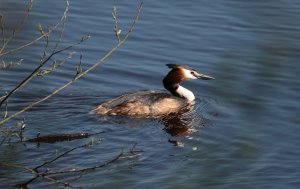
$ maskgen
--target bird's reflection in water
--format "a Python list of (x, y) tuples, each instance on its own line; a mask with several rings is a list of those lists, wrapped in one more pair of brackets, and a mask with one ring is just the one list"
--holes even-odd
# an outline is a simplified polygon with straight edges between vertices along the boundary
[(192, 127), (186, 121), (181, 118), (183, 117), (176, 116), (168, 117), (161, 120), (161, 123), (165, 125), (164, 129), (162, 129), (172, 136), (187, 136), (190, 132), (191, 134)]
[[(164, 125), (164, 126), (163, 130), (167, 133), (173, 137), (179, 136), (182, 137), (188, 137), (193, 133), (197, 131), (203, 127), (210, 126), (210, 121), (199, 114), (194, 110), (192, 106), (190, 106), (176, 113), (172, 114), (170, 114), (161, 118), (156, 119), (152, 119), (154, 120)], [(127, 126), (133, 128), (138, 128), (141, 123), (141, 121), (146, 121), (142, 119), (136, 119), (124, 118), (112, 116), (102, 116), (97, 120), (101, 123), (109, 123), (116, 124), (122, 126)], [(182, 142), (176, 141), (178, 140), (168, 139), (168, 142), (177, 146), (183, 146)]]
[[(188, 137), (193, 133), (200, 130), (202, 127), (209, 126), (211, 125), (209, 120), (205, 118), (199, 114), (191, 108), (192, 109), (185, 109), (185, 110), (172, 115), (168, 115), (168, 116), (163, 118), (160, 122), (164, 125), (164, 129), (163, 130), (172, 136), (179, 136), (187, 138)], [(169, 142), (177, 146), (181, 146), (185, 145), (183, 143), (176, 140), (173, 140), (169, 139)]]

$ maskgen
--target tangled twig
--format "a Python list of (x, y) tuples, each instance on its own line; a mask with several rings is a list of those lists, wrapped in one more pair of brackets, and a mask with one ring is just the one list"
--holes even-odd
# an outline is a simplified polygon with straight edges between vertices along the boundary
[(4, 124), (4, 123), (21, 114), (41, 103), (52, 97), (74, 83), (76, 81), (81, 78), (94, 69), (101, 63), (105, 60), (119, 48), (127, 39), (130, 35), (133, 30), (140, 15), (143, 5), (143, 1), (142, 1), (139, 7), (133, 22), (129, 30), (125, 36), (118, 42), (116, 46), (115, 46), (108, 52), (99, 60), (87, 69), (79, 74), (72, 80), (66, 83), (66, 84), (54, 91), (52, 93), (45, 97), (29, 105), (21, 110), (10, 116), (0, 121), (0, 126)]

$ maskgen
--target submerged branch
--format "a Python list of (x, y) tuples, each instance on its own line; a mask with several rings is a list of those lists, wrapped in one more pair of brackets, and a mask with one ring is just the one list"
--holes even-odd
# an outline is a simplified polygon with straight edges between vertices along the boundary
[[(128, 156), (125, 156), (123, 152), (120, 153), (111, 159), (106, 161), (103, 163), (97, 164), (90, 167), (89, 167), (78, 169), (73, 168), (73, 169), (58, 170), (54, 170), (46, 169), (41, 172), (40, 173), (39, 169), (44, 167), (49, 164), (53, 163), (59, 160), (69, 154), (73, 151), (80, 148), (88, 147), (95, 144), (99, 144), (99, 142), (97, 143), (93, 142), (89, 142), (82, 145), (72, 148), (71, 149), (66, 151), (54, 158), (39, 165), (34, 168), (28, 168), (28, 167), (16, 164), (12, 164), (4, 162), (2, 164), (0, 161), (0, 165), (7, 166), (24, 169), (33, 174), (34, 174), (34, 177), (21, 184), (18, 184), (18, 186), (22, 186), (24, 187), (31, 183), (38, 178), (41, 177), (53, 182), (53, 183), (57, 183), (65, 185), (70, 186), (70, 183), (66, 182), (64, 182), (56, 178), (55, 175), (62, 175), (75, 174), (75, 173), (79, 174), (79, 179), (86, 172), (94, 170), (108, 166), (113, 163), (119, 160), (123, 157), (125, 158)], [(135, 149), (135, 144), (128, 152), (130, 154), (139, 152), (141, 151), (133, 151), (134, 147)], [(127, 157), (130, 158), (132, 157)]]
[(96, 142), (91, 141), (93, 142), (89, 142), (80, 146), (75, 147), (70, 149), (71, 150), (68, 150), (54, 158), (54, 159), (47, 161), (40, 165), (35, 167), (33, 170), (36, 172), (39, 172), (38, 169), (45, 166), (46, 165), (52, 163), (66, 155), (75, 150), (81, 148), (89, 146), (94, 144)]
[(121, 152), (121, 153), (117, 155), (117, 156), (110, 160), (106, 162), (96, 165), (92, 167), (90, 167), (79, 169), (66, 170), (58, 171), (48, 172), (44, 174), (48, 175), (55, 175), (59, 174), (74, 173), (81, 173), (93, 170), (100, 168), (105, 167), (113, 163), (118, 160), (123, 156), (123, 152)]

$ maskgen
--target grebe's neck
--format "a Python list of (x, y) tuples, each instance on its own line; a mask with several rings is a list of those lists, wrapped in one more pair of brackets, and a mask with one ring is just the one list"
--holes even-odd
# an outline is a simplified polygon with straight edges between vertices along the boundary
[(178, 86), (178, 87), (176, 91), (176, 94), (178, 94), (174, 96), (178, 96), (184, 98), (189, 102), (193, 102), (195, 100), (195, 96), (194, 96), (193, 92), (179, 85)]
[(195, 96), (194, 96), (193, 92), (185, 88), (180, 85), (178, 84), (180, 83), (175, 83), (171, 82), (171, 81), (168, 77), (168, 76), (164, 78), (163, 82), (165, 89), (166, 89), (172, 93), (175, 96), (186, 99), (189, 102), (191, 102), (195, 100)]

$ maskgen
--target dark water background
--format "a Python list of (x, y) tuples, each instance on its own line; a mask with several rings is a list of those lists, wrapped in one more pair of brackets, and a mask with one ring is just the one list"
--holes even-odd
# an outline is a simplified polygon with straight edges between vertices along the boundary
[[(300, 82), (299, 78), (300, 70), (300, 2), (295, 0), (253, 1), (232, 0), (170, 1), (146, 1), (140, 18), (132, 35), (122, 47), (95, 70), (60, 94), (20, 116), (19, 119), (25, 118), (27, 127), (24, 134), (27, 139), (35, 137), (39, 132), (43, 135), (65, 133), (90, 133), (105, 132), (86, 139), (37, 145), (33, 143), (23, 144), (19, 142), (0, 146), (0, 161), (21, 164), (31, 168), (57, 156), (67, 150), (93, 140), (103, 138), (103, 143), (87, 148), (81, 148), (75, 151), (47, 167), (51, 169), (76, 168), (89, 167), (112, 159), (122, 151), (126, 152), (136, 143), (136, 148), (143, 151), (133, 158), (124, 158), (108, 166), (86, 173), (80, 178), (70, 182), (74, 186), (86, 188), (247, 188), (300, 188), (300, 116)], [(184, 82), (184, 86), (192, 90), (197, 98), (197, 113), (205, 120), (203, 125), (193, 125), (196, 131), (185, 136), (173, 136), (165, 131), (162, 123), (154, 120), (121, 120), (124, 124), (113, 122), (99, 122), (98, 116), (87, 114), (91, 109), (101, 102), (125, 92), (144, 89), (162, 89), (161, 81), (168, 69), (163, 65), (167, 63), (186, 64), (217, 79), (213, 81), (196, 81)], [(85, 68), (94, 63), (116, 44), (111, 13), (113, 6), (117, 7), (122, 35), (128, 30), (140, 1), (71, 1), (65, 30), (61, 47), (80, 40), (81, 36), (87, 34), (93, 36), (90, 40), (73, 50), (83, 54), (83, 67)], [(9, 112), (13, 113), (33, 101), (45, 96), (74, 76), (74, 70), (79, 61), (79, 54), (73, 60), (67, 63), (50, 76), (36, 78), (9, 99)], [(35, 1), (28, 20), (22, 30), (11, 44), (10, 48), (26, 43), (38, 36), (37, 26), (40, 22), (44, 27), (55, 24), (60, 17), (65, 6), (65, 1)], [(18, 82), (26, 77), (39, 63), (39, 57), (44, 45), (42, 42), (15, 54), (4, 56), (6, 61), (24, 58), (22, 65), (6, 70), (0, 70), (0, 89), (1, 95), (13, 88)], [(16, 25), (22, 16), (26, 7), (24, 1), (0, 0), (0, 11), (4, 16), (8, 29)], [(0, 169), (0, 188), (6, 188), (29, 180), (33, 176), (26, 170), (3, 166)], [(41, 178), (28, 185), (29, 188), (62, 187)], [(179, 141), (182, 146), (175, 146), (167, 140)], [(64, 57), (70, 52), (65, 52), (56, 58)], [(61, 177), (67, 181), (73, 177)]]

